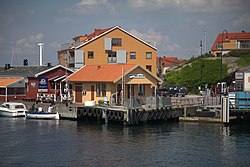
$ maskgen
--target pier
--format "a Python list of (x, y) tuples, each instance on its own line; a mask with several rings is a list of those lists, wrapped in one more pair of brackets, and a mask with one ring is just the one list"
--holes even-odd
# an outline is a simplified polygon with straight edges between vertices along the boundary
[[(105, 105), (85, 106), (82, 104), (56, 103), (53, 105), (53, 109), (55, 112), (59, 112), (61, 119), (70, 119), (74, 120), (89, 119), (93, 119), (102, 121), (106, 123), (115, 122), (131, 125), (143, 124), (151, 122), (165, 121), (176, 120), (183, 121), (202, 122), (225, 123), (229, 123), (233, 119), (241, 118), (250, 116), (250, 108), (236, 108), (236, 105), (232, 106), (236, 100), (237, 103), (239, 99), (233, 99), (230, 97), (224, 97), (222, 100), (222, 104), (220, 104), (219, 97), (203, 97), (148, 97), (145, 104), (138, 103), (138, 99), (134, 99), (126, 102), (124, 106), (114, 105)], [(37, 103), (36, 107), (42, 106), (45, 110), (49, 107), (50, 103)], [(25, 102), (28, 109), (35, 102)]]

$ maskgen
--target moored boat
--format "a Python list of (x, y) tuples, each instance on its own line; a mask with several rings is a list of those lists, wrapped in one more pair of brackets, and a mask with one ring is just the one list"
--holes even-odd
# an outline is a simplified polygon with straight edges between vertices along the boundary
[(0, 116), (9, 117), (23, 117), (25, 116), (25, 112), (27, 111), (26, 107), (23, 103), (11, 102), (4, 102), (0, 108)]
[(28, 111), (25, 113), (25, 117), (29, 119), (54, 119), (59, 120), (59, 118), (60, 120), (59, 113), (46, 112), (42, 111), (44, 112), (41, 112)]

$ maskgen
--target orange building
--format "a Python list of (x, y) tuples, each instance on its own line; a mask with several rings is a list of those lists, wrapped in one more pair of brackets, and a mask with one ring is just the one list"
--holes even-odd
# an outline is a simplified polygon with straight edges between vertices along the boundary
[(73, 89), (74, 103), (84, 103), (86, 106), (86, 102), (92, 101), (95, 105), (99, 100), (104, 100), (105, 96), (112, 104), (124, 104), (130, 97), (135, 98), (135, 97), (145, 102), (146, 97), (150, 96), (155, 95), (155, 89), (162, 80), (152, 73), (139, 65), (131, 64), (108, 64), (104, 65), (86, 65), (68, 77), (66, 80), (73, 84)]
[[(226, 32), (218, 34), (217, 38), (216, 39), (213, 44), (212, 49), (211, 47), (211, 52), (215, 57), (223, 55), (233, 50), (250, 50), (250, 32), (241, 31), (243, 32), (233, 33), (226, 33)], [(223, 36), (223, 40), (222, 38)]]
[(59, 64), (63, 65), (70, 68), (78, 69), (85, 65), (90, 65), (113, 64), (140, 64), (144, 68), (150, 71), (156, 76), (156, 53), (157, 49), (150, 44), (142, 40), (125, 30), (118, 26), (104, 29), (96, 29), (93, 33), (80, 36), (73, 38), (74, 42), (70, 44), (66, 44), (61, 46), (61, 50), (57, 52)]

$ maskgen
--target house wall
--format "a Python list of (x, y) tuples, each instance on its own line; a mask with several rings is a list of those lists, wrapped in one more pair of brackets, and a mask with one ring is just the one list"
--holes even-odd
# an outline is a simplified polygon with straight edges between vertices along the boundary
[[(155, 78), (151, 75), (146, 72), (141, 68), (137, 68), (132, 71), (128, 74), (145, 74), (145, 78), (151, 82), (153, 83), (149, 84), (145, 84), (145, 96), (142, 97), (143, 100), (146, 100), (146, 97), (151, 95), (151, 88), (157, 86), (157, 82)], [(86, 92), (86, 95), (83, 95), (82, 98), (82, 103), (84, 103), (86, 101), (91, 100), (91, 85), (94, 85), (94, 100), (96, 101), (96, 105), (97, 104), (99, 100), (104, 100), (104, 97), (96, 97), (96, 82), (83, 82), (82, 84), (83, 88)], [(106, 83), (106, 95), (108, 98), (110, 102), (112, 100), (110, 99), (113, 93), (116, 93), (117, 89), (116, 91), (117, 84), (122, 84), (122, 78), (120, 78), (116, 83), (110, 82), (111, 83)], [(125, 83), (125, 99), (129, 98), (128, 97), (129, 82), (133, 79), (129, 79), (129, 75), (126, 75), (125, 79), (124, 77)], [(134, 84), (134, 96), (138, 96), (138, 85), (140, 84)], [(73, 93), (74, 97), (75, 97), (76, 94), (75, 89), (75, 84), (73, 87)], [(75, 101), (75, 99), (77, 98), (74, 98), (74, 103)], [(142, 81), (145, 79), (141, 79)], [(118, 93), (120, 93), (119, 91)]]
[[(83, 82), (85, 83), (82, 83), (82, 88), (85, 92), (86, 90), (86, 94), (82, 96), (82, 102), (83, 104), (86, 100), (87, 101), (91, 100), (91, 87), (93, 84), (94, 88), (94, 102), (95, 100), (97, 104), (99, 100), (104, 100), (104, 97), (100, 96), (100, 97), (95, 96), (97, 95), (96, 92), (96, 85), (97, 83), (95, 82), (91, 83), (87, 82)], [(110, 98), (113, 92), (114, 94), (116, 90), (115, 84), (111, 83), (106, 83), (106, 95), (110, 101)], [(75, 97), (76, 96), (75, 87), (74, 85), (73, 89), (73, 93), (74, 97)], [(76, 98), (74, 98), (74, 103), (75, 101)]]
[(237, 49), (237, 40), (231, 40), (228, 42), (223, 43), (223, 49)]
[[(156, 75), (156, 50), (152, 48), (138, 40), (118, 29), (116, 29), (111, 32), (99, 38), (84, 46), (78, 49), (84, 50), (84, 61), (86, 65), (101, 64), (108, 64), (108, 52), (104, 50), (104, 42), (105, 38), (122, 38), (122, 46), (112, 46), (112, 51), (122, 50), (126, 50), (127, 60), (127, 64), (139, 64), (143, 67), (146, 68), (147, 65), (150, 65), (152, 68), (152, 73)], [(94, 58), (89, 60), (88, 55), (88, 51), (94, 51)], [(136, 59), (130, 59), (130, 52), (136, 52)], [(152, 52), (152, 58), (150, 59), (146, 59), (146, 52)]]

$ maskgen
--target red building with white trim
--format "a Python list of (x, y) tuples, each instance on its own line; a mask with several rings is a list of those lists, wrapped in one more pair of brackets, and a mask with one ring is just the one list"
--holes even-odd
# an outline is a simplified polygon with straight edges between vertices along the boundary
[[(69, 75), (75, 72), (66, 67), (59, 65), (56, 66), (27, 66), (15, 67), (5, 66), (4, 68), (0, 68), (0, 76), (1, 80), (9, 80), (12, 78), (17, 77), (22, 78), (24, 82), (23, 86), (19, 87), (13, 87), (13, 83), (6, 82), (5, 84), (0, 85), (0, 101), (4, 101), (9, 100), (7, 101), (18, 100), (36, 100), (40, 98), (51, 100), (51, 99), (56, 100), (60, 100), (64, 97), (67, 98), (70, 93), (64, 91), (70, 89), (63, 80)], [(7, 93), (7, 99), (5, 98)], [(18, 82), (20, 81), (15, 81)]]

